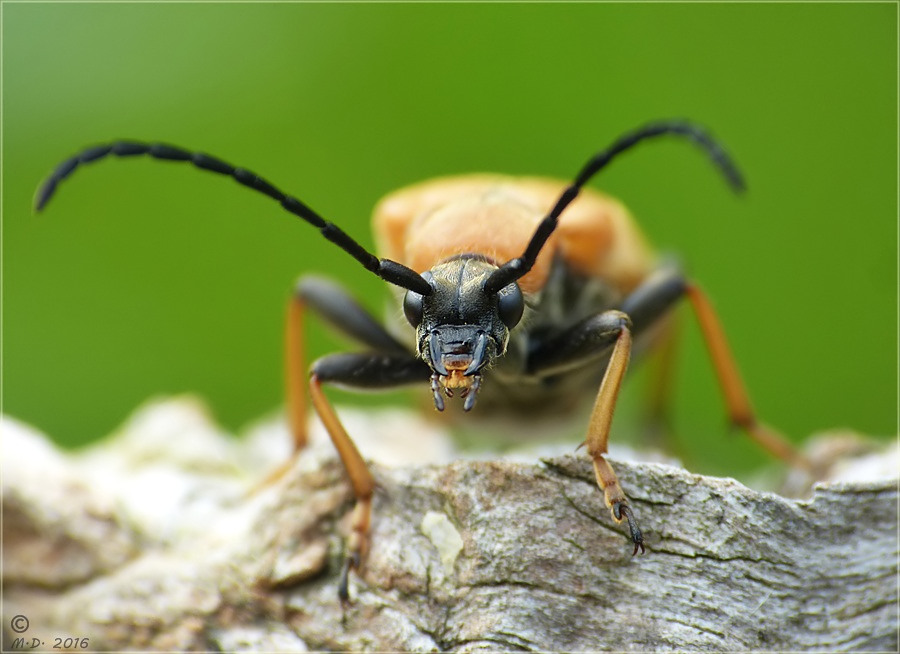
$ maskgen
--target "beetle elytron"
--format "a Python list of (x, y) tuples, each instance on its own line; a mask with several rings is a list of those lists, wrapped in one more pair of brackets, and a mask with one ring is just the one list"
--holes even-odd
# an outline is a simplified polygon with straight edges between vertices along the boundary
[[(685, 296), (696, 314), (732, 420), (774, 455), (797, 464), (801, 459), (788, 443), (757, 421), (719, 323), (703, 292), (673, 267), (658, 267), (622, 204), (582, 187), (614, 158), (642, 141), (664, 135), (685, 137), (704, 150), (736, 191), (743, 190), (742, 176), (721, 147), (701, 127), (681, 121), (655, 122), (625, 135), (590, 159), (570, 184), (548, 179), (476, 175), (440, 179), (403, 189), (384, 198), (375, 211), (374, 228), (383, 258), (378, 258), (308, 206), (254, 174), (211, 156), (167, 145), (120, 141), (87, 149), (60, 164), (38, 190), (35, 207), (41, 211), (58, 187), (78, 166), (111, 155), (122, 157), (146, 155), (162, 160), (181, 161), (228, 177), (277, 201), (287, 211), (307, 221), (376, 276), (405, 291), (402, 310), (416, 333), (409, 343), (400, 341), (339, 287), (315, 277), (301, 277), (289, 304), (286, 326), (286, 384), (288, 412), (296, 451), (306, 444), (307, 374), (309, 396), (345, 466), (357, 501), (339, 587), (340, 599), (347, 601), (349, 572), (360, 568), (367, 550), (374, 479), (321, 389), (326, 382), (356, 388), (386, 388), (418, 382), (429, 383), (437, 411), (445, 410), (445, 397), (459, 396), (468, 412), (478, 398), (493, 411), (511, 409), (518, 412), (565, 405), (571, 395), (595, 394), (585, 443), (606, 502), (615, 520), (628, 523), (634, 554), (645, 549), (642, 533), (614, 472), (605, 457), (615, 402), (635, 340), (653, 340), (655, 325)], [(302, 341), (304, 313), (308, 307), (369, 348), (366, 352), (330, 355), (315, 361), (307, 372)]]

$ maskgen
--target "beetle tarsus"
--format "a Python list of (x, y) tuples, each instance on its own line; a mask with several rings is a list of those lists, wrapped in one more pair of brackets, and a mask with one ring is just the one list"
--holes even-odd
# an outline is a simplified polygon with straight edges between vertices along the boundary
[(351, 570), (357, 570), (360, 563), (360, 556), (359, 552), (351, 552), (345, 559), (338, 586), (338, 596), (342, 606), (346, 609), (352, 604), (349, 593), (349, 574)]
[(641, 554), (645, 553), (645, 549), (643, 535), (633, 515), (631, 508), (624, 502), (618, 502), (612, 506), (614, 518), (620, 522), (623, 518), (627, 520), (632, 539), (634, 546), (632, 556), (635, 556), (640, 548)]

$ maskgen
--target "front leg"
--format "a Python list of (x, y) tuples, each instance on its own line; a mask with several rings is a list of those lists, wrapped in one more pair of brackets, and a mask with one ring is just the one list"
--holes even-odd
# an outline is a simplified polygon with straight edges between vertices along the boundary
[(601, 323), (605, 325), (600, 334), (607, 338), (615, 338), (612, 353), (605, 372), (591, 413), (586, 441), (587, 450), (592, 460), (598, 485), (603, 490), (605, 502), (612, 512), (613, 518), (618, 522), (627, 520), (634, 548), (632, 555), (645, 551), (642, 532), (638, 526), (623, 490), (611, 466), (604, 456), (608, 450), (608, 443), (612, 420), (617, 398), (630, 357), (632, 341), (631, 323), (627, 315), (618, 311), (609, 311), (600, 315)]
[(312, 366), (309, 386), (312, 403), (332, 441), (347, 472), (356, 500), (345, 560), (338, 589), (339, 597), (343, 604), (349, 601), (349, 573), (360, 569), (368, 549), (372, 501), (375, 483), (367, 465), (350, 437), (347, 433), (323, 391), (322, 384), (328, 382), (355, 388), (385, 389), (411, 383), (427, 381), (431, 371), (424, 362), (409, 355), (404, 356), (373, 353), (331, 355), (318, 360)]
[(535, 347), (529, 361), (531, 370), (546, 373), (554, 373), (581, 366), (595, 358), (600, 365), (604, 356), (610, 356), (591, 414), (585, 444), (593, 463), (597, 482), (616, 522), (627, 520), (635, 555), (639, 549), (644, 552), (643, 536), (613, 469), (605, 458), (614, 409), (631, 353), (632, 337), (632, 324), (628, 315), (620, 311), (610, 310), (588, 318), (556, 337)]
[(611, 466), (604, 456), (608, 450), (608, 442), (612, 419), (618, 394), (630, 357), (632, 340), (630, 320), (626, 314), (616, 311), (611, 311), (600, 315), (619, 327), (615, 343), (591, 413), (586, 443), (588, 452), (592, 459), (598, 485), (603, 489), (605, 501), (617, 522), (627, 519), (632, 541), (634, 545), (632, 556), (640, 549), (642, 553), (645, 551), (642, 532), (638, 526), (623, 490)]

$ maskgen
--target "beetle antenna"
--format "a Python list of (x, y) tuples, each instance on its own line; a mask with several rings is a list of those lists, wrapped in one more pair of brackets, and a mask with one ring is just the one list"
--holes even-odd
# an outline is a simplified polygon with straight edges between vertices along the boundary
[(191, 163), (198, 168), (231, 177), (239, 183), (276, 201), (287, 211), (317, 228), (324, 237), (352, 256), (368, 270), (388, 282), (423, 295), (430, 295), (433, 289), (423, 277), (413, 270), (401, 264), (388, 259), (380, 259), (368, 251), (336, 225), (324, 219), (316, 212), (299, 200), (286, 194), (264, 179), (246, 169), (233, 166), (215, 157), (202, 153), (188, 151), (178, 147), (159, 143), (150, 144), (123, 140), (86, 149), (61, 163), (40, 186), (35, 197), (35, 211), (40, 212), (53, 196), (59, 183), (67, 178), (82, 164), (93, 162), (111, 155), (122, 157), (145, 155), (161, 160)]
[(739, 193), (745, 190), (745, 184), (742, 176), (735, 164), (722, 147), (703, 128), (685, 121), (665, 121), (650, 124), (619, 137), (613, 144), (590, 159), (584, 166), (570, 186), (566, 188), (551, 210), (538, 226), (523, 255), (504, 263), (485, 280), (484, 289), (487, 293), (493, 294), (528, 273), (534, 265), (539, 253), (557, 226), (560, 215), (577, 196), (584, 185), (616, 157), (644, 140), (667, 134), (674, 134), (688, 138), (704, 150), (722, 173), (734, 191)]

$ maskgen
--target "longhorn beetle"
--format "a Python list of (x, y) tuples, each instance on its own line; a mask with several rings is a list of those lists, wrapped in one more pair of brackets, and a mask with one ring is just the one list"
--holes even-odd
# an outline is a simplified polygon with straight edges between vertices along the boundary
[[(745, 189), (742, 176), (723, 148), (700, 127), (684, 121), (662, 121), (625, 134), (590, 159), (570, 184), (550, 179), (476, 175), (442, 178), (403, 189), (384, 197), (374, 212), (374, 232), (384, 258), (379, 258), (304, 203), (251, 172), (212, 156), (164, 144), (120, 141), (88, 148), (60, 164), (37, 190), (36, 211), (44, 208), (60, 184), (81, 165), (113, 155), (120, 157), (147, 155), (160, 160), (189, 162), (198, 168), (224, 175), (277, 201), (283, 209), (307, 222), (372, 273), (404, 291), (402, 310), (416, 335), (403, 343), (338, 286), (315, 277), (301, 277), (289, 302), (285, 331), (287, 408), (296, 452), (307, 440), (307, 380), (309, 396), (346, 469), (356, 500), (338, 592), (342, 601), (348, 601), (349, 571), (358, 571), (367, 553), (374, 479), (323, 392), (324, 383), (376, 390), (414, 383), (430, 383), (435, 409), (444, 411), (446, 398), (459, 394), (465, 411), (472, 410), (478, 397), (493, 411), (512, 410), (518, 413), (568, 405), (571, 395), (596, 394), (585, 440), (599, 486), (616, 522), (627, 521), (634, 553), (645, 551), (642, 533), (605, 453), (615, 404), (635, 338), (638, 342), (659, 340), (657, 325), (679, 299), (686, 298), (696, 315), (732, 421), (770, 453), (798, 465), (800, 455), (776, 433), (757, 421), (716, 315), (702, 290), (674, 267), (657, 265), (626, 209), (614, 199), (582, 187), (617, 156), (643, 141), (665, 135), (684, 137), (706, 152), (736, 193)], [(309, 308), (367, 347), (369, 351), (329, 355), (314, 362), (308, 371), (304, 362), (303, 323)]]

